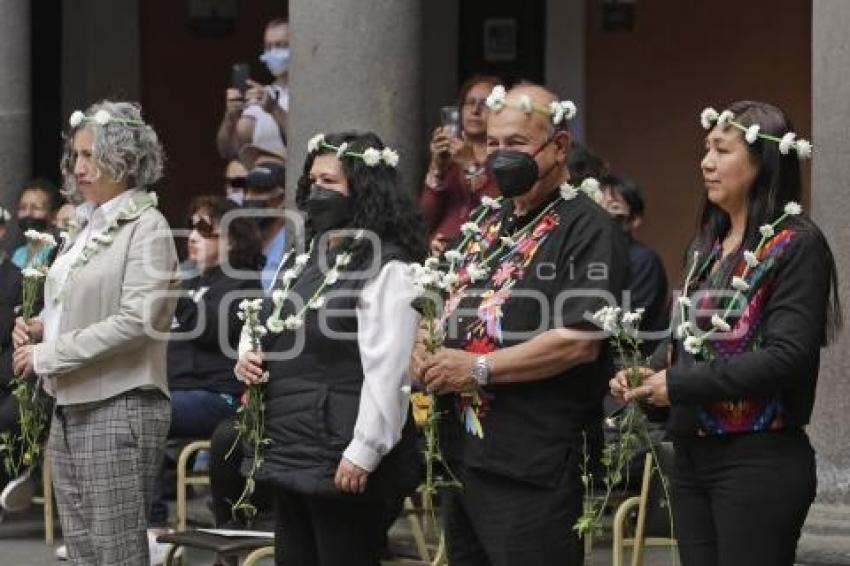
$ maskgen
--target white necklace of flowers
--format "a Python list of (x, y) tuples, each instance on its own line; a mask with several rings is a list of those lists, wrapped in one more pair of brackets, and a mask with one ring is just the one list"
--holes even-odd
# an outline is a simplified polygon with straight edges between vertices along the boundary
[(392, 168), (397, 167), (399, 160), (399, 156), (398, 152), (387, 146), (380, 150), (372, 147), (367, 148), (361, 153), (350, 151), (348, 143), (344, 142), (338, 146), (331, 145), (325, 141), (325, 134), (319, 132), (309, 140), (307, 145), (308, 153), (312, 153), (317, 151), (322, 148), (328, 149), (335, 152), (338, 159), (345, 157), (354, 157), (362, 160), (369, 167), (376, 167), (382, 162)]
[[(70, 267), (64, 283), (56, 298), (58, 303), (64, 295), (65, 290), (75, 272), (90, 261), (93, 257), (113, 243), (115, 233), (120, 227), (121, 223), (139, 218), (144, 211), (158, 206), (158, 198), (155, 192), (148, 192), (138, 197), (131, 197), (129, 201), (121, 207), (117, 213), (102, 231), (92, 235)], [(68, 227), (74, 229), (67, 237), (74, 237), (79, 229), (75, 223)]]
[(84, 122), (91, 122), (100, 126), (104, 126), (110, 123), (115, 123), (130, 127), (141, 127), (145, 125), (144, 121), (139, 120), (113, 117), (107, 110), (101, 109), (91, 116), (88, 116), (81, 111), (77, 110), (72, 113), (69, 119), (69, 124), (74, 129)]
[(725, 110), (719, 113), (712, 107), (707, 107), (702, 111), (700, 119), (702, 127), (706, 130), (710, 130), (716, 125), (724, 129), (729, 126), (735, 127), (744, 133), (745, 140), (750, 144), (754, 144), (759, 139), (771, 141), (779, 144), (779, 150), (782, 155), (788, 155), (793, 148), (801, 160), (810, 158), (813, 150), (812, 145), (808, 140), (799, 137), (793, 132), (786, 133), (781, 138), (761, 132), (761, 125), (755, 124), (748, 127), (736, 121), (734, 114), (729, 110)]
[(550, 118), (553, 124), (557, 126), (565, 120), (570, 121), (577, 115), (577, 109), (575, 103), (569, 100), (553, 101), (547, 106), (542, 105), (532, 101), (528, 95), (521, 95), (515, 98), (507, 99), (507, 89), (502, 85), (496, 85), (484, 102), (491, 111), (498, 112), (507, 107), (516, 108), (528, 114), (536, 111)]
[(680, 311), (680, 323), (675, 331), (676, 337), (683, 341), (683, 347), (689, 354), (698, 355), (703, 349), (705, 340), (719, 332), (727, 333), (731, 331), (731, 326), (727, 320), (731, 312), (743, 297), (744, 292), (750, 290), (750, 284), (746, 279), (751, 270), (759, 265), (758, 255), (768, 240), (774, 236), (776, 227), (790, 216), (796, 216), (802, 213), (802, 208), (798, 203), (791, 201), (784, 206), (783, 214), (772, 223), (763, 225), (759, 228), (761, 239), (755, 250), (747, 250), (742, 253), (746, 264), (742, 275), (732, 277), (731, 285), (735, 292), (723, 315), (715, 314), (711, 317), (712, 329), (701, 334), (689, 318), (689, 309), (693, 307), (692, 302), (688, 295), (699, 259), (699, 252), (694, 250), (693, 261), (688, 272), (682, 293), (678, 300)]
[[(450, 292), (461, 280), (456, 270), (465, 260), (467, 254), (460, 251), (465, 249), (470, 240), (481, 235), (481, 224), (485, 217), (502, 206), (503, 197), (493, 198), (485, 196), (481, 200), (480, 210), (472, 213), (471, 220), (464, 223), (461, 227), (462, 239), (453, 249), (446, 251), (443, 255), (449, 266), (448, 272), (442, 274), (437, 268), (440, 261), (436, 258), (429, 258), (423, 265), (424, 269), (415, 269), (416, 288), (420, 291), (432, 284)], [(501, 236), (498, 248), (477, 263), (470, 263), (466, 269), (470, 281), (474, 282), (485, 279), (489, 273), (488, 265), (506, 249), (512, 248), (529, 231), (533, 229), (541, 218), (561, 201), (570, 201), (577, 197), (579, 192), (583, 192), (601, 206), (602, 194), (599, 183), (595, 178), (589, 177), (582, 182), (578, 189), (566, 181), (559, 186), (560, 198), (554, 200), (533, 219), (509, 236)]]
[[(289, 316), (284, 320), (280, 319), (281, 312), (290, 290), (295, 280), (300, 276), (311, 257), (314, 245), (314, 240), (310, 245), (307, 252), (296, 256), (293, 267), (285, 271), (282, 276), (283, 288), (274, 290), (271, 297), (274, 309), (268, 318), (265, 325), (268, 330), (274, 333), (280, 333), (284, 330), (296, 330), (302, 327), (308, 310), (317, 310), (325, 304), (323, 294), (327, 288), (333, 285), (338, 281), (342, 269), (349, 265), (353, 255), (348, 252), (341, 252), (336, 256), (334, 265), (325, 275), (323, 282), (301, 309), (295, 314)], [(363, 230), (359, 230), (353, 238), (356, 242), (362, 238), (364, 234)]]

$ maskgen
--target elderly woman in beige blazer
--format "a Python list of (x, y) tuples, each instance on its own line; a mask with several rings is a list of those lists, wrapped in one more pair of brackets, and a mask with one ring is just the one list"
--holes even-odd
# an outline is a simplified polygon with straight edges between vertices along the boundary
[(62, 162), (66, 191), (84, 199), (77, 212), (77, 226), (65, 240), (45, 282), (45, 308), (37, 319), (16, 321), (14, 362), (16, 373), (36, 373), (57, 399), (47, 447), (68, 556), (72, 563), (90, 565), (148, 565), (147, 517), (153, 482), (162, 455), (170, 418), (166, 373), (167, 334), (173, 314), (177, 258), (169, 226), (156, 207), (156, 196), (146, 189), (162, 176), (162, 151), (154, 130), (143, 122), (138, 105), (104, 100), (83, 112), (74, 112)]

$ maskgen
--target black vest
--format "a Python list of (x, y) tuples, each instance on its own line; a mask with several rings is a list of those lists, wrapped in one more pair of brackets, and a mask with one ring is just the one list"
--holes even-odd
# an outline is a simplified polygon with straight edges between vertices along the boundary
[[(258, 478), (300, 493), (324, 495), (343, 495), (334, 487), (334, 477), (343, 452), (351, 441), (358, 413), (364, 376), (358, 346), (356, 308), (362, 287), (389, 261), (402, 258), (401, 250), (394, 246), (384, 243), (381, 256), (372, 273), (356, 278), (347, 278), (355, 270), (364, 268), (362, 262), (345, 268), (338, 282), (323, 291), (325, 303), (319, 310), (308, 310), (302, 328), (294, 332), (287, 330), (269, 337), (264, 345), (270, 377), (266, 391), (266, 434), (270, 440)], [(391, 498), (407, 494), (418, 485), (421, 473), (420, 456), (412, 417), (409, 412), (399, 443), (383, 457), (377, 469), (369, 475), (365, 497)], [(292, 299), (283, 306), (282, 319), (300, 310), (302, 302), (309, 300), (325, 279), (315, 253), (290, 291)], [(333, 265), (335, 259), (332, 252), (325, 265)]]

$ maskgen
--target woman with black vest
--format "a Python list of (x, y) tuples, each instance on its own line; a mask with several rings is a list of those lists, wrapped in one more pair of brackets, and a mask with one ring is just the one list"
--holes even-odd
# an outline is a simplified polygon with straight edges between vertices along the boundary
[(812, 154), (809, 141), (797, 137), (783, 111), (763, 102), (739, 101), (720, 112), (708, 107), (702, 114), (702, 125), (707, 131), (701, 169), (706, 189), (699, 231), (688, 252), (685, 283), (676, 308), (675, 340), (658, 349), (643, 384), (630, 389), (622, 371), (610, 382), (612, 394), (627, 401), (642, 399), (657, 407), (669, 407), (668, 427), (676, 451), (672, 475), (672, 509), (679, 552), (684, 566), (793, 565), (798, 538), (816, 490), (816, 460), (805, 429), (812, 415), (821, 351), (842, 327), (835, 261), (821, 229), (801, 212), (801, 160)]
[(406, 369), (415, 338), (418, 319), (410, 304), (415, 295), (408, 262), (421, 260), (426, 253), (423, 224), (406, 192), (400, 187), (396, 167), (399, 156), (372, 133), (319, 135), (310, 140), (304, 171), (298, 183), (297, 203), (307, 214), (307, 252), (291, 256), (283, 269), (280, 282), (261, 318), (268, 330), (261, 352), (244, 352), (235, 370), (238, 377), (250, 385), (259, 382), (267, 371), (266, 406), (266, 435), (270, 440), (257, 478), (275, 485), (276, 523), (276, 563), (296, 565), (377, 565), (386, 526), (385, 510), (389, 503), (415, 488), (419, 480), (419, 455), (407, 397), (401, 388), (409, 382)]

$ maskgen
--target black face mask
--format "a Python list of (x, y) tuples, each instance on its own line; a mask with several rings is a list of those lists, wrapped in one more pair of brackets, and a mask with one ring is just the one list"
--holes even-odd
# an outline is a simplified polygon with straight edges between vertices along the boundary
[[(266, 214), (273, 209), (269, 207), (267, 201), (263, 199), (243, 199), (242, 204), (242, 208), (245, 209), (262, 212)], [(257, 225), (260, 231), (262, 232), (272, 226), (279, 217), (277, 216), (268, 215), (266, 216), (261, 216), (251, 217)]]
[(497, 150), (488, 155), (486, 165), (493, 176), (503, 197), (508, 198), (515, 198), (527, 193), (538, 180), (550, 172), (551, 168), (544, 175), (540, 175), (539, 168), (534, 158), (555, 138), (550, 138), (538, 149), (532, 154), (516, 150)]
[(349, 197), (317, 184), (313, 184), (310, 189), (310, 194), (306, 204), (307, 213), (310, 223), (317, 234), (347, 226), (352, 219), (352, 213)]
[(30, 230), (34, 230), (40, 232), (45, 232), (48, 227), (48, 222), (46, 219), (27, 217), (17, 219), (21, 233), (24, 233)]

